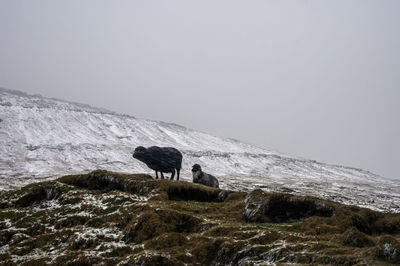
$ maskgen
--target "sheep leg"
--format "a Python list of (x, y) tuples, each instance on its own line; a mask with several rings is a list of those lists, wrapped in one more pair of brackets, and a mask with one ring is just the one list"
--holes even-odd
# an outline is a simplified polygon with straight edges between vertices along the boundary
[(158, 171), (154, 171), (156, 172), (156, 179), (158, 179)]
[(159, 172), (161, 173), (161, 179), (165, 179), (164, 178), (163, 172)]
[(177, 169), (177, 181), (179, 181), (180, 171), (180, 169)]
[(173, 180), (175, 173), (175, 169), (172, 170), (170, 181), (171, 180)]

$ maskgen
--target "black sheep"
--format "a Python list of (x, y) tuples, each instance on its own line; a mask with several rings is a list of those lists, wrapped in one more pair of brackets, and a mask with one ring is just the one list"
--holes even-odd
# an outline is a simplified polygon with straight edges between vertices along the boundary
[(219, 183), (216, 177), (213, 176), (202, 171), (201, 166), (197, 164), (194, 164), (192, 168), (193, 182), (196, 183), (202, 184), (207, 186), (219, 188)]
[(150, 169), (155, 170), (156, 174), (156, 178), (158, 179), (158, 172), (162, 173), (161, 174), (161, 178), (164, 179), (163, 172), (171, 173), (171, 180), (173, 180), (176, 169), (177, 175), (177, 180), (179, 180), (180, 171), (182, 163), (182, 156), (181, 152), (174, 148), (170, 147), (162, 147), (154, 146), (147, 148), (142, 146), (138, 146), (132, 154), (133, 158), (137, 159), (145, 163)]

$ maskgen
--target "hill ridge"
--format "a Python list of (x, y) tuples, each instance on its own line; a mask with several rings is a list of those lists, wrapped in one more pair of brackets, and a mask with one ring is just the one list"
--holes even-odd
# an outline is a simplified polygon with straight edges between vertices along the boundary
[(273, 191), (289, 190), (299, 194), (308, 194), (381, 210), (400, 212), (400, 182), (385, 179), (373, 173), (355, 168), (328, 164), (302, 158), (294, 157), (260, 148), (235, 140), (221, 138), (171, 123), (143, 119), (111, 113), (93, 112), (91, 107), (35, 96), (28, 97), (26, 93), (0, 89), (0, 189), (8, 189), (25, 185), (38, 180), (51, 179), (61, 175), (82, 173), (94, 169), (103, 168), (108, 170), (128, 173), (137, 172), (153, 173), (144, 164), (132, 158), (131, 154), (136, 146), (174, 146), (184, 153), (182, 180), (191, 180), (191, 166), (197, 162), (207, 171), (217, 176), (222, 187), (237, 190), (249, 190), (257, 188)]

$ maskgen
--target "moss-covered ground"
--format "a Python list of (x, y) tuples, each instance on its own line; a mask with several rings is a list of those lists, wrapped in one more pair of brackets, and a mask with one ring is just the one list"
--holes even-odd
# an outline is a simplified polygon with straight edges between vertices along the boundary
[(398, 265), (400, 261), (400, 214), (381, 213), (352, 206), (345, 206), (334, 202), (308, 197), (293, 196), (289, 194), (254, 191), (250, 193), (227, 191), (184, 182), (165, 180), (154, 180), (149, 175), (137, 174), (129, 175), (97, 170), (88, 174), (62, 177), (54, 181), (32, 184), (17, 190), (0, 192), (0, 264), (5, 265), (194, 265), (248, 265), (277, 263), (348, 265)]

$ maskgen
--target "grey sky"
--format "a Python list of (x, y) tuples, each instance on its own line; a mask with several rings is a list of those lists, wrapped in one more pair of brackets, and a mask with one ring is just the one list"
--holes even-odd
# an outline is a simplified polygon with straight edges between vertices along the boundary
[(285, 1), (217, 1), (144, 1), (31, 1), (1, 0), (0, 5), (0, 86), (89, 104), (140, 117), (176, 123), (223, 137), (233, 137), (256, 145), (326, 162), (363, 168), (389, 178), (400, 178), (400, 15), (400, 1), (379, 0)]

